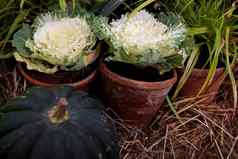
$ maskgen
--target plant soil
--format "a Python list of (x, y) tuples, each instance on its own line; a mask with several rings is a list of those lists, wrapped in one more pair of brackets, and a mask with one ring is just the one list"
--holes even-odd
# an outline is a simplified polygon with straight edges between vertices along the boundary
[(131, 79), (139, 81), (150, 82), (154, 82), (163, 81), (169, 79), (173, 77), (173, 71), (168, 72), (162, 75), (160, 75), (158, 70), (156, 68), (150, 67), (140, 67), (130, 64), (119, 62), (107, 62), (106, 65), (111, 71), (120, 75), (121, 76)]
[(30, 75), (31, 75), (32, 78), (45, 83), (54, 84), (63, 84), (74, 83), (84, 79), (87, 77), (96, 69), (97, 65), (96, 63), (91, 64), (82, 69), (78, 71), (59, 71), (54, 74), (47, 74), (43, 73), (33, 70), (29, 70), (27, 69), (25, 64), (23, 63), (21, 63), (21, 65), (26, 73)]
[[(200, 69), (210, 69), (210, 66), (208, 62), (207, 64), (207, 60), (209, 60), (209, 52), (207, 48), (208, 47), (202, 46), (200, 49), (200, 56), (199, 54), (198, 60), (195, 66), (195, 68)], [(217, 67), (218, 68), (225, 67), (224, 61), (221, 60), (223, 59), (219, 59), (219, 61)]]

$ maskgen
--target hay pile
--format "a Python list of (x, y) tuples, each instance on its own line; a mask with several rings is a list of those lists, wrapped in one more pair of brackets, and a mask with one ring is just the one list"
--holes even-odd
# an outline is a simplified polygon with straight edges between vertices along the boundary
[(122, 124), (118, 124), (122, 136), (121, 145), (121, 154), (123, 159), (238, 159), (238, 115), (234, 110), (234, 107), (232, 101), (232, 91), (228, 89), (229, 87), (225, 86), (216, 104), (202, 104), (203, 99), (198, 100), (190, 99), (181, 100), (174, 103), (177, 109), (177, 117), (169, 110), (168, 106), (164, 105), (152, 127), (145, 130), (134, 130), (126, 127)]

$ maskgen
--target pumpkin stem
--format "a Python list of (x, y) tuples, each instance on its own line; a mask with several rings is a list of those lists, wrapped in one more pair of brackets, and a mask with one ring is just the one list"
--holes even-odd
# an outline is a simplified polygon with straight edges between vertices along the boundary
[(69, 118), (69, 114), (66, 108), (68, 106), (68, 102), (66, 98), (60, 98), (56, 105), (57, 106), (52, 107), (54, 108), (48, 112), (48, 116), (50, 121), (51, 121), (51, 123), (55, 124), (59, 124), (63, 122), (68, 120)]

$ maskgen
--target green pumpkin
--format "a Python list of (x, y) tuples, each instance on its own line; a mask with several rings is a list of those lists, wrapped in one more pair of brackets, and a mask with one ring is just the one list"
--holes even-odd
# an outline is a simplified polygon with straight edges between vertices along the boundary
[(61, 87), (53, 89), (35, 87), (28, 90), (25, 95), (17, 98), (9, 102), (5, 107), (13, 107), (12, 111), (5, 112), (0, 123), (0, 159), (118, 159), (118, 147), (115, 139), (115, 131), (112, 126), (108, 121), (104, 111), (104, 108), (101, 102), (84, 92), (79, 92), (73, 91), (71, 87)]

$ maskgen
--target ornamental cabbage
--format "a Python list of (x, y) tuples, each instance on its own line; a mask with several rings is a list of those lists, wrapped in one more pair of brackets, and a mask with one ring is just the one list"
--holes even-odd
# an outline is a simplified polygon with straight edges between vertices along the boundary
[(91, 15), (78, 15), (73, 17), (59, 14), (55, 13), (49, 13), (38, 16), (32, 26), (25, 24), (19, 31), (15, 33), (13, 42), (13, 46), (17, 47), (17, 51), (14, 55), (17, 61), (25, 62), (29, 70), (36, 70), (45, 73), (52, 74), (60, 70), (71, 71), (75, 71), (80, 69), (86, 66), (94, 61), (97, 56), (96, 51), (92, 49), (94, 49), (96, 42), (96, 36), (93, 31), (90, 25), (91, 25), (90, 18), (96, 18)]
[(186, 33), (187, 31), (185, 26), (182, 22), (181, 18), (172, 14), (166, 15), (162, 13), (156, 17), (148, 12), (143, 10), (131, 17), (127, 13), (126, 15), (122, 15), (120, 19), (114, 20), (109, 24), (103, 23), (97, 29), (100, 38), (106, 40), (110, 46), (110, 56), (107, 60), (119, 61), (122, 62), (129, 63), (140, 66), (154, 66), (158, 68), (161, 74), (170, 70), (175, 67), (181, 66), (185, 60), (187, 56), (186, 52), (182, 45), (186, 38)]

